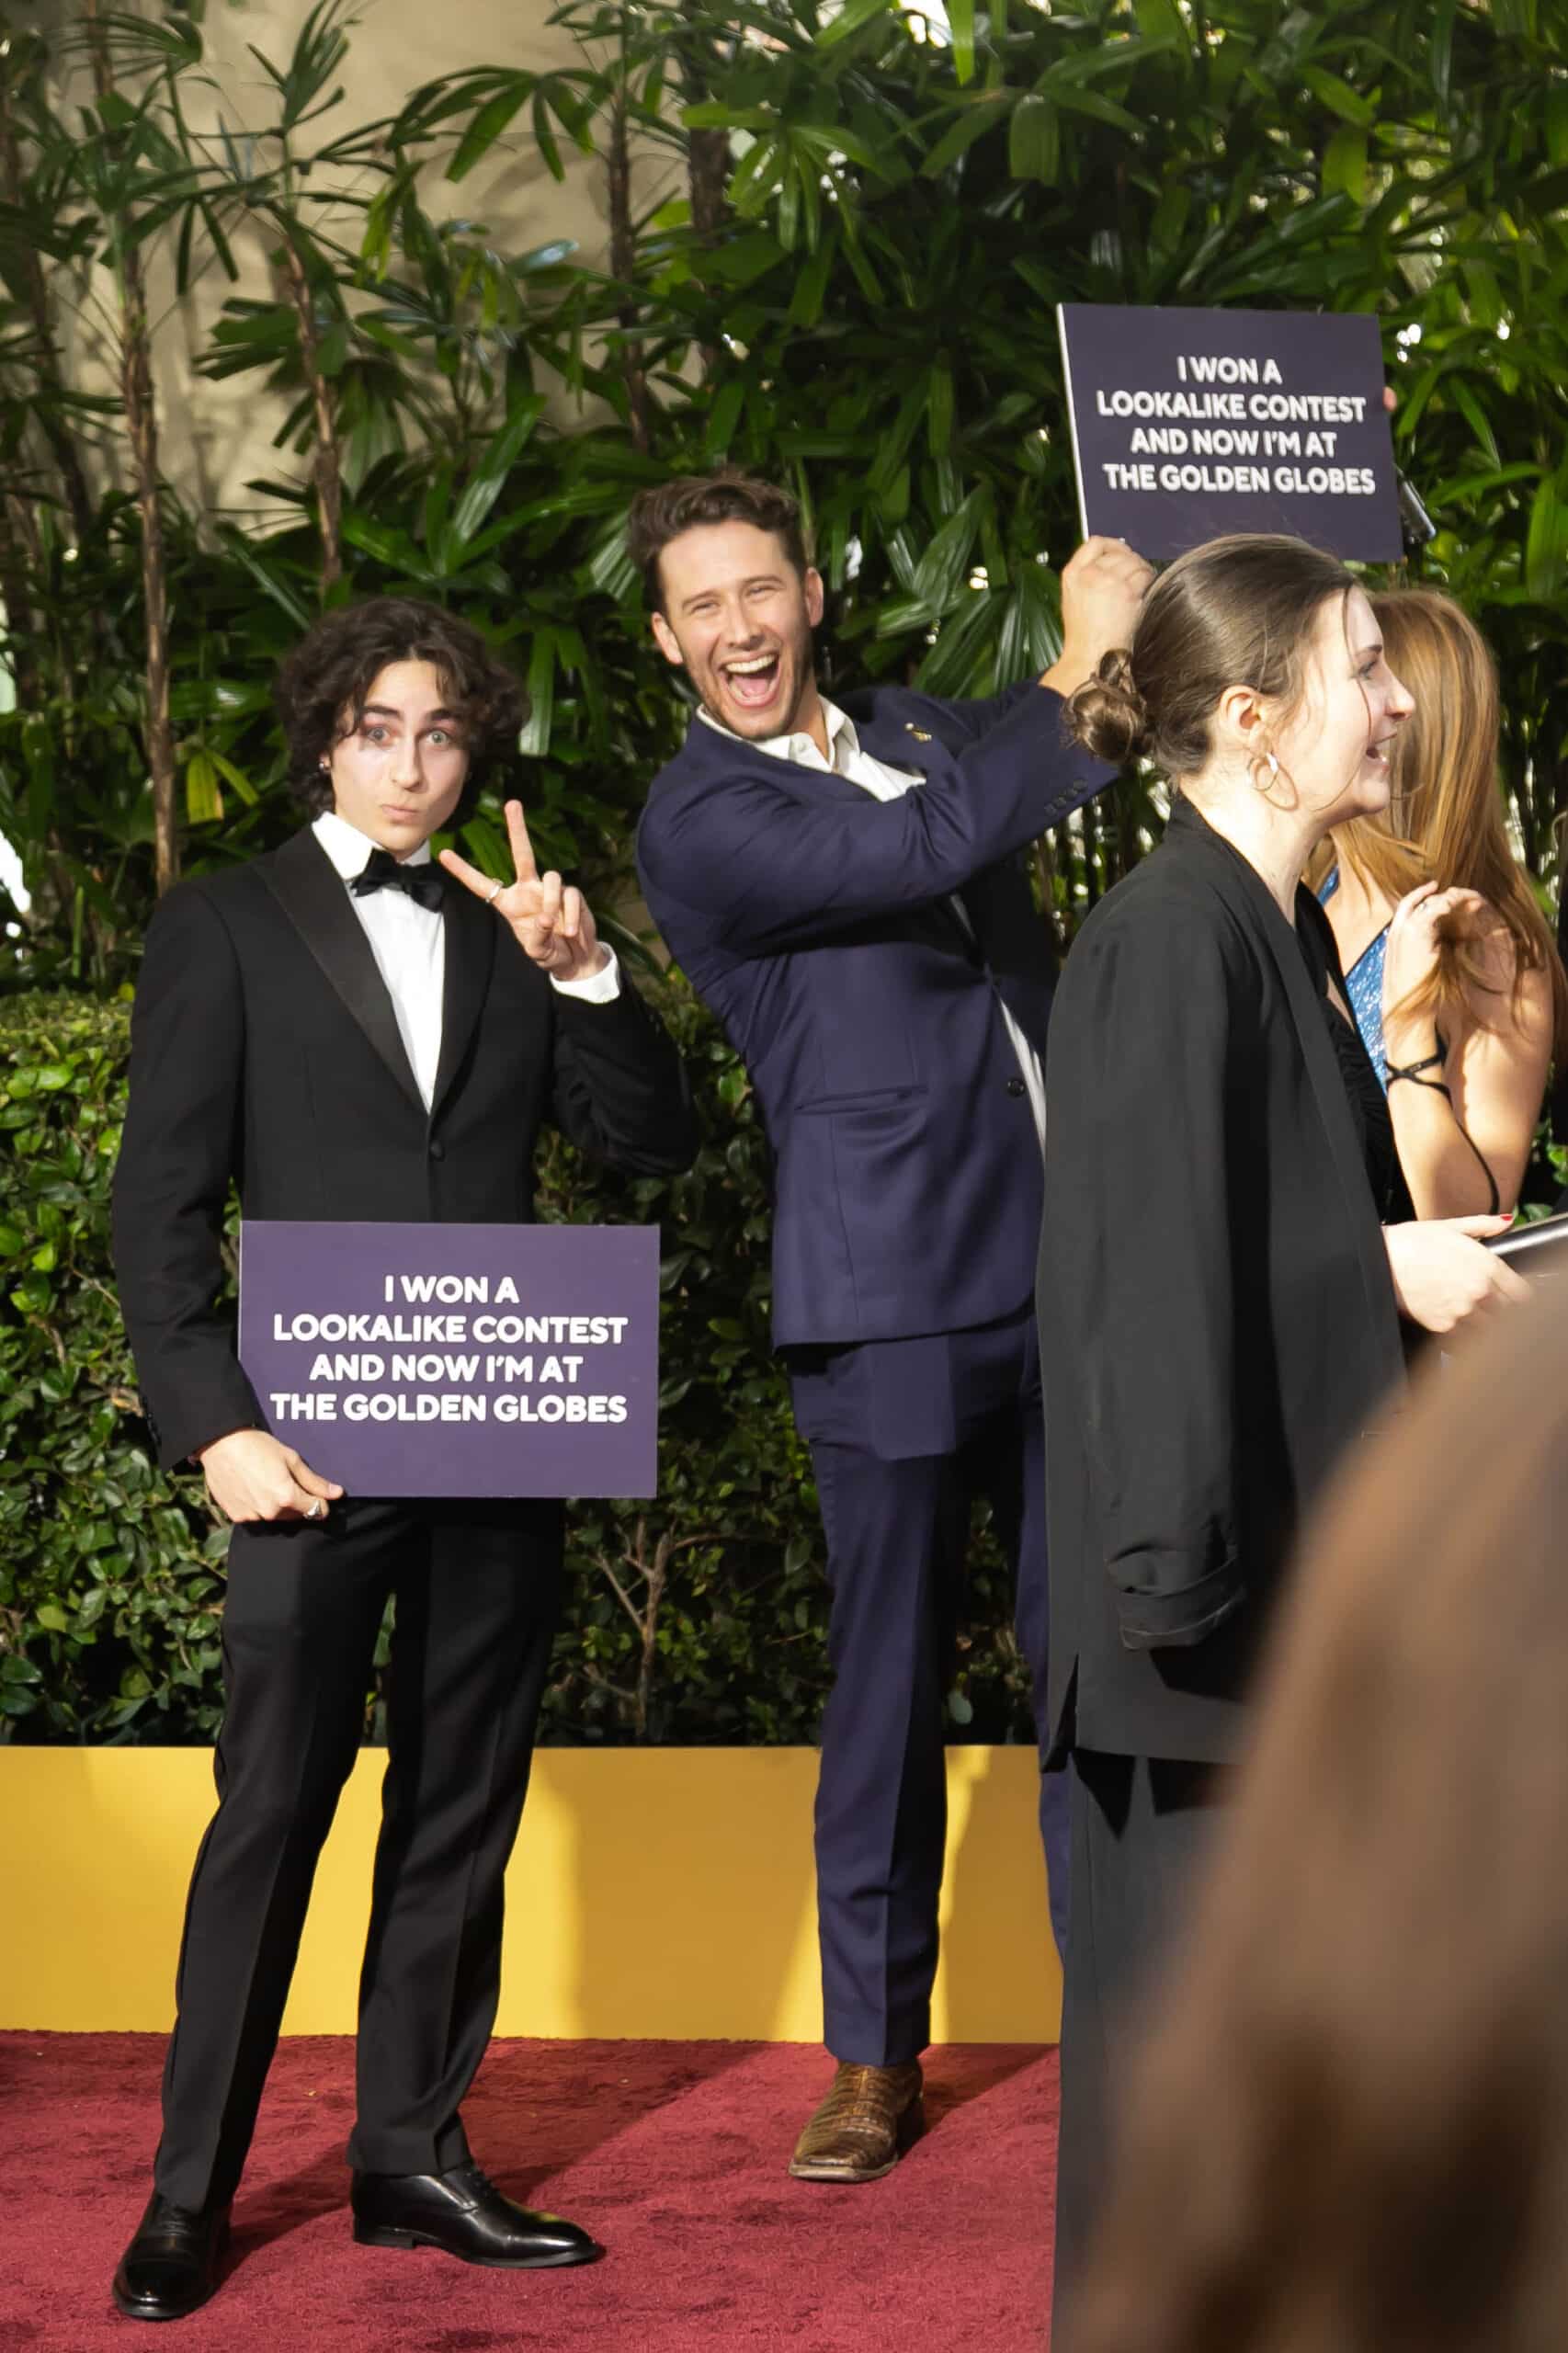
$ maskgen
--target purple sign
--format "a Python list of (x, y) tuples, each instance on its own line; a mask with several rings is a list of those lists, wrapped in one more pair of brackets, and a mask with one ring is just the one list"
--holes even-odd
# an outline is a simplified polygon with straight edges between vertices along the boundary
[(1067, 304), (1058, 310), (1084, 532), (1121, 538), (1151, 561), (1165, 561), (1210, 539), (1236, 531), (1287, 531), (1346, 559), (1397, 563), (1403, 554), (1392, 440), (1382, 400), (1383, 365), (1379, 324), (1369, 315)]
[(659, 1234), (656, 1227), (536, 1224), (338, 1223), (249, 1220), (242, 1225), (239, 1354), (270, 1430), (351, 1495), (381, 1496), (652, 1496), (656, 1491)]

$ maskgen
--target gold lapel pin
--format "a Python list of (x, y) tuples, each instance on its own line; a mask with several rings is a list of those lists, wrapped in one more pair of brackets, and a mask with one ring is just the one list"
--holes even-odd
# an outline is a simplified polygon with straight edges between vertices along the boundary
[(905, 722), (906, 732), (910, 733), (918, 742), (926, 743), (934, 740), (930, 733), (920, 729), (912, 722)]

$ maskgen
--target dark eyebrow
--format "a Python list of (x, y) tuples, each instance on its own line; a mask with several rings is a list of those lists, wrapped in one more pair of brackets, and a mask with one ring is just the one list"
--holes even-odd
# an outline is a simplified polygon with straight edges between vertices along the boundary
[[(362, 707), (361, 722), (366, 717), (376, 716), (400, 720), (405, 715), (395, 707), (369, 703)], [(426, 715), (426, 723), (450, 720), (456, 715), (441, 707)]]
[[(749, 576), (739, 583), (743, 589), (760, 585), (776, 585), (781, 583), (783, 575), (777, 574), (762, 574)], [(702, 598), (718, 593), (715, 585), (708, 585), (699, 588), (681, 601), (681, 610), (687, 610)]]
[(1355, 650), (1355, 657), (1358, 662), (1372, 657), (1381, 656), (1384, 651), (1383, 642), (1380, 639), (1365, 642)]

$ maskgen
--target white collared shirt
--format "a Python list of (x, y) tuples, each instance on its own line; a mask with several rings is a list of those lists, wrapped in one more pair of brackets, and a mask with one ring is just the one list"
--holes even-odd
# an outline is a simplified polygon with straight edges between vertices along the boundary
[[(888, 766), (862, 749), (852, 719), (824, 697), (819, 697), (829, 742), (830, 757), (824, 759), (812, 736), (802, 731), (753, 742), (753, 747), (795, 764), (842, 776), (883, 801), (890, 801), (924, 784), (924, 776)], [(1039, 1054), (998, 993), (996, 1001), (1019, 1065), (1042, 1152), (1044, 1147), (1046, 1109), (1044, 1079)], [(973, 926), (960, 893), (949, 894), (949, 904), (969, 937), (973, 938)], [(705, 708), (699, 706), (699, 716), (722, 733), (742, 742)]]
[[(439, 908), (426, 908), (402, 890), (383, 888), (357, 898), (349, 892), (349, 903), (363, 928), (392, 1002), (403, 1046), (426, 1110), (432, 1104), (441, 1050), (446, 931)], [(362, 872), (378, 844), (332, 811), (314, 819), (312, 831), (346, 885)], [(612, 1002), (619, 994), (619, 966), (613, 951), (606, 948), (609, 961), (602, 972), (574, 983), (551, 979), (560, 993), (595, 1003)], [(426, 841), (403, 862), (412, 865), (429, 864), (432, 853)]]

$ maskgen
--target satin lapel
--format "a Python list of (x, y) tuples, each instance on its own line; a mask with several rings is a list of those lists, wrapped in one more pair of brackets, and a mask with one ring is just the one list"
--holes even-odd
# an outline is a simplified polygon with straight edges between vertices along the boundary
[(441, 1048), (431, 1108), (434, 1119), (465, 1059), (488, 989), (501, 919), (466, 889), (452, 882), (443, 899), (445, 943)]
[(265, 879), (321, 970), (398, 1083), (423, 1114), (424, 1107), (403, 1041), (391, 999), (365, 933), (351, 906), (345, 884), (308, 828), (290, 838), (264, 867)]
[(1267, 888), (1244, 858), (1179, 801), (1171, 821), (1181, 852), (1203, 858), (1221, 890), (1267, 952), (1278, 973), (1296, 1029), (1307, 1073), (1330, 1147), (1347, 1221), (1353, 1233), (1369, 1307), (1378, 1321), (1386, 1322), (1394, 1371), (1403, 1365), (1380, 1222), (1340, 1067), (1327, 1029), (1324, 1009), (1314, 990), (1298, 938)]

